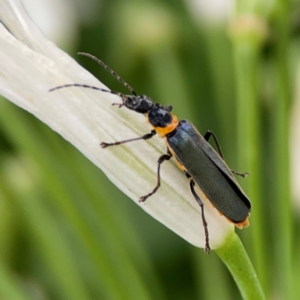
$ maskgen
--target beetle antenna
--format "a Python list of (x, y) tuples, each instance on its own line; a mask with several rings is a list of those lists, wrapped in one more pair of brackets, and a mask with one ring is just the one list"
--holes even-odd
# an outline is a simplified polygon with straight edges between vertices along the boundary
[(117, 95), (122, 98), (122, 103), (112, 103), (112, 105), (116, 105), (120, 107), (119, 108), (123, 106), (124, 104), (124, 99), (128, 98), (126, 97), (128, 96), (124, 95), (121, 93), (109, 90), (104, 89), (89, 85), (81, 84), (64, 84), (66, 85), (57, 86), (49, 90), (49, 92), (51, 92), (60, 89), (68, 87), (80, 87), (92, 89), (96, 90), (113, 94)]
[(94, 56), (88, 53), (80, 52), (79, 52), (76, 54), (88, 57), (92, 59), (102, 66), (103, 68), (111, 74), (124, 86), (135, 96), (137, 96), (137, 94), (133, 88), (126, 82), (114, 71), (101, 61), (101, 60)]
[(74, 83), (76, 84), (67, 84), (55, 87), (50, 89), (49, 92), (53, 92), (52, 91), (68, 87), (80, 87), (92, 89), (100, 91), (109, 93), (119, 95), (122, 99), (123, 94), (122, 94), (118, 92), (108, 90), (104, 89), (89, 85), (82, 84), (78, 84)]

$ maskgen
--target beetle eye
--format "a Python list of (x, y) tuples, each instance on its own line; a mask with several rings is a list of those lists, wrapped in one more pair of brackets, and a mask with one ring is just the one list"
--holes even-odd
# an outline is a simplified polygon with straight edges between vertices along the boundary
[(169, 105), (168, 105), (164, 107), (168, 112), (171, 112), (173, 108), (173, 106)]

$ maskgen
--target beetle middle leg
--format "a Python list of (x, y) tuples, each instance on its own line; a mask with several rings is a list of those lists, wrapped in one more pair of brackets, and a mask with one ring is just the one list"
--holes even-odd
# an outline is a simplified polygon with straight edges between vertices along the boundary
[[(165, 154), (159, 157), (158, 161), (157, 178), (157, 183), (153, 191), (146, 195), (139, 198), (139, 202), (143, 202), (149, 197), (156, 193), (161, 184), (160, 175), (160, 167), (162, 163), (166, 160), (169, 160), (172, 156), (172, 155), (169, 150), (168, 150), (167, 154)], [(103, 148), (109, 147), (110, 146), (114, 146), (122, 144), (139, 140), (146, 140), (151, 138), (157, 133), (155, 132), (157, 131), (153, 130), (148, 134), (146, 134), (141, 137), (134, 138), (120, 141), (112, 143), (107, 143), (103, 142), (99, 145)]]
[(157, 176), (157, 183), (153, 191), (146, 195), (139, 198), (139, 202), (143, 202), (149, 197), (156, 193), (161, 184), (160, 175), (160, 167), (163, 162), (170, 159), (172, 156), (168, 149), (168, 153), (163, 155), (159, 157), (158, 161)]
[[(223, 160), (225, 160), (224, 159), (220, 145), (215, 135), (212, 131), (208, 130), (205, 134), (204, 137), (207, 142), (208, 142), (210, 137), (212, 136), (216, 145), (218, 154), (220, 155)], [(246, 178), (249, 174), (248, 172), (242, 173), (237, 172), (233, 170), (231, 170), (232, 173), (236, 175), (240, 176), (244, 178)]]
[(210, 250), (209, 240), (209, 236), (208, 225), (205, 217), (204, 210), (204, 205), (202, 201), (198, 195), (195, 190), (195, 184), (196, 184), (192, 177), (187, 173), (186, 172), (186, 176), (189, 178), (190, 182), (190, 190), (193, 196), (201, 208), (202, 220), (203, 225), (204, 229), (205, 237), (205, 246), (204, 251), (209, 254), (211, 249)]

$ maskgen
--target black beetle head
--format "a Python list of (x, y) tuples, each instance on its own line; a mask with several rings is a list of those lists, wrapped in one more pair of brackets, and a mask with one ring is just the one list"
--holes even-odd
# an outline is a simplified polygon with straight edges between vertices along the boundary
[(123, 102), (124, 106), (131, 110), (133, 110), (139, 113), (147, 113), (153, 106), (154, 105), (152, 100), (148, 97), (145, 95), (138, 96), (134, 96), (128, 95), (123, 98)]

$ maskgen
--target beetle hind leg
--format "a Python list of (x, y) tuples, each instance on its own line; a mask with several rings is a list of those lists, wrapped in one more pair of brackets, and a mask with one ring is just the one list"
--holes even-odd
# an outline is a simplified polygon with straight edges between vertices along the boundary
[(210, 250), (209, 239), (209, 234), (207, 220), (206, 222), (204, 211), (204, 205), (202, 201), (195, 191), (195, 182), (189, 174), (186, 174), (190, 181), (190, 189), (193, 196), (201, 208), (202, 220), (203, 225), (204, 229), (205, 237), (205, 246), (204, 251), (209, 254), (211, 249)]
[(220, 155), (222, 159), (224, 159), (222, 151), (219, 143), (214, 133), (210, 130), (209, 130), (205, 133), (204, 138), (208, 143), (210, 137), (212, 136), (216, 145), (218, 154)]

